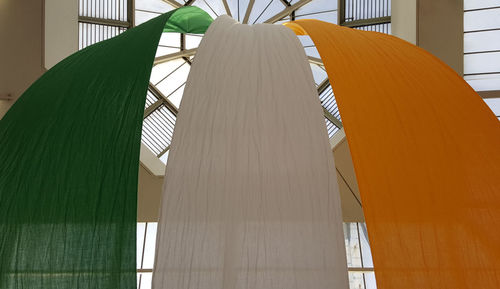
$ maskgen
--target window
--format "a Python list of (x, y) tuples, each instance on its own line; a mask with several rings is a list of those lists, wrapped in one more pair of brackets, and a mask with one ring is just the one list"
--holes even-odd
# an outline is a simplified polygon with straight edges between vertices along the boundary
[(500, 90), (500, 0), (464, 0), (464, 79), (477, 91), (483, 91)]

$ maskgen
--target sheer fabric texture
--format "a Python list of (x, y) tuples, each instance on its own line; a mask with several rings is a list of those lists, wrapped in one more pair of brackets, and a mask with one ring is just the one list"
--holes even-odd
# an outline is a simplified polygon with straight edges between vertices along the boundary
[[(202, 33), (210, 23), (206, 13), (195, 7), (187, 9), (188, 15), (177, 15), (187, 8), (172, 11), (109, 40), (93, 45), (70, 56), (49, 70), (27, 90), (0, 121), (0, 288), (32, 289), (107, 288), (136, 288), (136, 256), (137, 194), (140, 142), (146, 92), (157, 45), (164, 27), (182, 32)], [(170, 15), (176, 15), (176, 21), (168, 22)]]
[(498, 120), (477, 93), (448, 66), (426, 51), (395, 37), (379, 33), (355, 30), (316, 20), (299, 20), (287, 25), (298, 34), (308, 34), (314, 42), (325, 65), (340, 111), (358, 182), (370, 240), (378, 288), (388, 289), (453, 288), (498, 288), (500, 284), (500, 205), (500, 126)]
[(286, 27), (275, 25), (241, 25), (226, 16), (220, 16), (210, 27), (200, 45), (190, 73), (179, 112), (166, 171), (160, 219), (158, 227), (157, 253), (153, 277), (153, 288), (174, 289), (238, 289), (242, 288), (261, 289), (348, 288), (346, 261), (338, 189), (334, 165), (321, 108), (307, 58), (298, 39)]

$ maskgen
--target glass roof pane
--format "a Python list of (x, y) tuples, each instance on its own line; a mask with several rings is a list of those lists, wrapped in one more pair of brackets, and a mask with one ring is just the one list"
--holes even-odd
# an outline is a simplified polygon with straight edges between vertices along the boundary
[(285, 23), (285, 22), (289, 22), (290, 21), (290, 17), (288, 16), (274, 23), (275, 24), (279, 25)]
[(180, 33), (162, 33), (162, 35), (160, 39), (159, 45), (163, 46), (174, 47), (180, 48)]
[(300, 35), (298, 36), (297, 36), (299, 40), (302, 44), (304, 46), (314, 46), (314, 43), (311, 38), (307, 35)]
[(174, 71), (167, 77), (156, 85), (159, 90), (167, 97), (172, 93), (178, 89), (184, 82), (186, 82), (189, 72), (190, 68), (189, 64), (185, 63), (184, 64)]
[(297, 15), (296, 18), (297, 19), (315, 19), (336, 24), (337, 22), (337, 11), (335, 10), (336, 11), (325, 12), (313, 14), (309, 14), (302, 16)]
[(464, 53), (472, 52), (489, 51), (496, 50), (500, 50), (500, 30), (495, 30), (493, 31), (489, 31), (469, 33), (464, 33)]
[(476, 75), (464, 76), (464, 78), (474, 90), (479, 91), (483, 91), (500, 90), (500, 73), (498, 74), (492, 74)]
[(495, 7), (500, 6), (500, 0), (465, 0), (464, 3), (464, 8), (465, 10), (476, 9), (487, 8), (491, 7)]
[(468, 54), (464, 56), (464, 74), (481, 73), (500, 73), (500, 52), (492, 52), (490, 53)]
[(135, 12), (135, 25), (137, 26), (147, 21), (160, 15), (160, 13), (152, 12), (148, 12), (137, 10)]
[[(178, 58), (155, 66), (153, 68), (150, 81), (175, 107), (180, 105), (187, 77), (191, 66), (182, 59)], [(142, 140), (156, 155), (162, 154), (159, 159), (166, 164), (168, 153), (164, 151), (170, 143), (175, 122), (175, 115), (172, 119), (160, 112), (167, 108), (163, 105), (144, 120)], [(299, 9), (295, 14), (307, 18), (318, 19), (336, 23), (337, 19), (337, 1), (321, 0), (314, 0)], [(179, 52), (181, 46), (185, 49), (197, 48), (203, 36), (190, 34), (185, 35), (183, 45), (181, 45), (181, 35), (177, 33), (163, 33), (160, 42), (156, 55), (161, 56)], [(264, 22), (287, 7), (281, 0), (255, 0), (249, 19), (249, 24)], [(161, 0), (136, 0), (137, 25), (173, 8)], [(214, 18), (227, 13), (222, 0), (194, 0), (191, 5), (198, 6)], [(233, 17), (242, 23), (248, 6), (249, 0), (226, 0)], [(319, 58), (319, 54), (309, 36), (301, 36), (300, 39), (308, 55)], [(321, 83), (327, 76), (323, 68), (315, 64), (311, 67), (316, 84)], [(332, 96), (324, 97), (325, 104), (335, 117), (339, 117), (338, 112), (335, 108), (333, 93), (329, 92)], [(331, 121), (325, 120), (329, 135), (332, 136), (338, 129)], [(290, 20), (290, 15), (277, 22), (281, 23)], [(187, 1), (177, 0), (180, 4)], [(291, 4), (295, 3), (299, 0), (292, 0)], [(150, 102), (146, 107), (150, 106), (155, 102)], [(188, 56), (190, 60), (196, 56)]]
[(181, 51), (180, 50), (179, 48), (165, 47), (159, 46), (157, 49), (155, 56), (156, 57), (162, 56), (173, 53)]
[(160, 0), (141, 0), (139, 1), (135, 1), (135, 9), (137, 10), (141, 10), (155, 12), (164, 13), (170, 11), (174, 9), (174, 7), (173, 7), (164, 1)]
[[(239, 10), (238, 15), (234, 15), (233, 13), (233, 18), (239, 21), (240, 22), (242, 22), (244, 18), (249, 2), (249, 0), (238, 0), (238, 4)], [(258, 1), (263, 1), (261, 0), (255, 0)], [(236, 18), (237, 16), (238, 18), (238, 19)]]
[(276, 14), (282, 11), (285, 7), (283, 3), (279, 0), (274, 0), (266, 1), (260, 0), (262, 1), (255, 1), (252, 11), (249, 18), (249, 24), (253, 24), (257, 22), (262, 22), (267, 20)]
[(238, 0), (227, 0), (228, 5), (231, 12), (233, 18), (237, 20), (238, 8)]
[(306, 55), (318, 58), (320, 58), (319, 52), (317, 51), (316, 47), (305, 47), (304, 50), (305, 48)]
[(322, 82), (327, 78), (327, 74), (325, 70), (322, 69), (322, 68), (315, 64), (310, 64), (314, 80), (316, 85), (318, 85)]
[(167, 163), (169, 154), (169, 151), (168, 151), (160, 157), (160, 161), (161, 161), (165, 164)]
[[(226, 15), (227, 13), (223, 3), (222, 0), (202, 0), (204, 1), (208, 4), (210, 8), (212, 8), (215, 12), (217, 14), (220, 16), (221, 15)], [(198, 3), (201, 0), (197, 0)]]
[(309, 14), (321, 12), (332, 11), (337, 10), (337, 1), (327, 0), (316, 0), (310, 2), (299, 9), (297, 10), (296, 15), (298, 16), (306, 14)]
[(178, 109), (180, 106), (185, 86), (185, 84), (183, 84), (180, 87), (168, 96), (168, 98)]
[(188, 49), (197, 48), (202, 39), (202, 35), (186, 35), (185, 38), (185, 48)]
[[(206, 12), (214, 19), (221, 15), (221, 12), (214, 9), (211, 2), (217, 2), (215, 1), (210, 1), (210, 7), (205, 0), (198, 0), (194, 2), (192, 6), (196, 6), (202, 9)], [(225, 10), (223, 13), (225, 14)]]
[(471, 31), (489, 29), (500, 29), (500, 8), (495, 9), (482, 10), (466, 12), (464, 14), (464, 31)]
[(155, 85), (159, 82), (164, 78), (170, 74), (176, 69), (178, 68), (186, 62), (182, 59), (176, 59), (171, 61), (170, 61), (160, 64), (154, 66), (151, 73), (150, 82), (154, 84)]

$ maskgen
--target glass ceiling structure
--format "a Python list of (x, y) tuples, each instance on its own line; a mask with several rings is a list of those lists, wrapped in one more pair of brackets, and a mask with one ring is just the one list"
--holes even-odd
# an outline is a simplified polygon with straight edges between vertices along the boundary
[[(131, 27), (139, 25), (155, 17), (179, 7), (188, 5), (197, 6), (206, 11), (214, 19), (226, 13), (243, 24), (253, 24), (260, 23), (277, 24), (296, 19), (316, 19), (359, 29), (387, 33), (391, 32), (390, 18), (391, 8), (390, 0), (348, 0), (340, 1), (345, 8), (339, 11), (336, 0), (134, 0), (79, 0), (79, 45), (80, 49), (100, 41), (116, 36)], [(144, 117), (142, 141), (163, 163), (167, 162), (169, 150), (178, 110), (180, 106), (185, 84), (202, 35), (171, 33), (163, 33), (157, 51), (148, 91)], [(319, 54), (310, 38), (306, 36), (299, 36), (309, 60), (321, 103), (323, 108), (328, 135), (332, 137), (342, 126), (340, 116), (335, 99)]]
[[(344, 0), (345, 10), (340, 12), (337, 7), (337, 0), (189, 0), (183, 3), (173, 0), (79, 0), (79, 45), (80, 49), (100, 41), (116, 36), (131, 27), (139, 25), (151, 19), (180, 6), (189, 5), (197, 6), (209, 13), (213, 19), (226, 13), (242, 23), (251, 24), (261, 23), (280, 24), (287, 21), (304, 18), (316, 19), (359, 29), (387, 33), (391, 32), (390, 17), (390, 0)], [(142, 137), (142, 142), (162, 161), (166, 164), (177, 115), (181, 102), (185, 84), (202, 35), (170, 33), (163, 33), (157, 51), (146, 99)], [(372, 289), (376, 287), (366, 230), (363, 223), (345, 223), (346, 251), (348, 260), (350, 288), (365, 289)], [(298, 36), (308, 57), (325, 118), (325, 123), (330, 138), (342, 127), (341, 120), (334, 95), (318, 52), (309, 36)], [(150, 289), (155, 247), (157, 222), (138, 223), (137, 234), (137, 289)]]
[[(155, 63), (152, 71), (145, 112), (142, 140), (147, 147), (165, 163), (168, 157), (168, 150), (172, 137), (177, 112), (180, 105), (185, 85), (196, 50), (203, 35), (168, 33), (164, 33), (160, 41), (156, 55)], [(228, 14), (242, 23), (250, 24), (263, 23), (281, 23), (295, 19), (306, 18), (313, 18), (337, 24), (337, 1), (325, 0), (272, 0), (190, 0), (181, 3), (174, 0), (136, 0), (135, 5), (135, 25), (139, 25), (155, 17), (178, 7), (185, 5), (197, 6), (209, 13), (214, 19), (221, 15)], [(330, 138), (341, 126), (340, 117), (332, 91), (327, 79), (327, 75), (314, 45), (308, 36), (301, 36), (300, 39), (309, 58), (315, 82), (319, 90), (320, 99), (325, 109), (325, 120)]]

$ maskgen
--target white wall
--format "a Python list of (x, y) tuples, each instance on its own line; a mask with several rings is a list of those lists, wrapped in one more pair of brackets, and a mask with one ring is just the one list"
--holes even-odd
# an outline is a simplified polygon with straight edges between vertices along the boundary
[(78, 50), (78, 0), (45, 0), (44, 21), (44, 55), (45, 53), (44, 64), (45, 68), (49, 69), (60, 61)]

